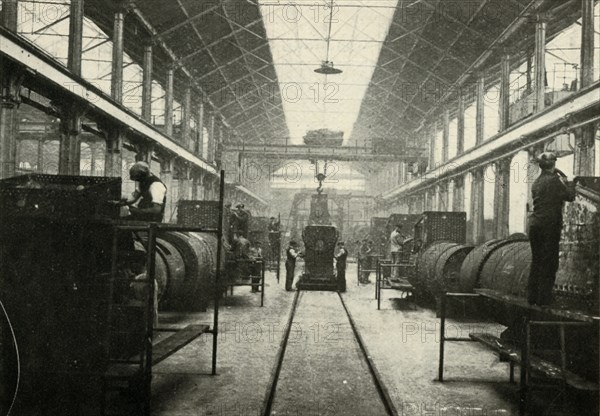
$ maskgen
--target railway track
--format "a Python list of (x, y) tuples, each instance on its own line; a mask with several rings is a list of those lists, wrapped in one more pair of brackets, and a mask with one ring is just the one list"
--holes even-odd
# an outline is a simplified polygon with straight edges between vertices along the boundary
[[(296, 291), (286, 326), (267, 388), (261, 414), (267, 416), (283, 413), (277, 410), (300, 404), (299, 406), (312, 406), (310, 410), (314, 412), (315, 399), (320, 406), (317, 414), (329, 415), (340, 414), (368, 414), (359, 410), (360, 406), (369, 406), (370, 414), (398, 415), (387, 389), (367, 350), (365, 343), (341, 294), (330, 292), (310, 292)], [(338, 319), (337, 327), (344, 325), (340, 335), (345, 339), (336, 339), (339, 343), (334, 342), (310, 348), (314, 333), (314, 326), (308, 335), (309, 340), (297, 347), (297, 337), (290, 342), (292, 331), (297, 335), (303, 320), (312, 313), (316, 305), (323, 305), (323, 297), (327, 304), (322, 307), (321, 316)], [(330, 403), (323, 409), (321, 400), (324, 395), (341, 403)], [(337, 384), (330, 379), (339, 375), (339, 378), (347, 377), (348, 381), (344, 379), (342, 384)], [(290, 355), (301, 354), (301, 365), (298, 365), (298, 357), (291, 357), (286, 362), (286, 353)], [(308, 409), (292, 409), (302, 415)], [(338, 408), (340, 406), (353, 409), (351, 413)], [(338, 353), (346, 354), (337, 360), (334, 359)], [(349, 386), (345, 386), (347, 382), (354, 385), (355, 391)], [(328, 336), (336, 332), (330, 329)], [(317, 393), (309, 397), (305, 397), (312, 393)], [(366, 383), (370, 380), (370, 388)], [(381, 410), (375, 411), (379, 405)], [(337, 388), (338, 392), (332, 392)]]

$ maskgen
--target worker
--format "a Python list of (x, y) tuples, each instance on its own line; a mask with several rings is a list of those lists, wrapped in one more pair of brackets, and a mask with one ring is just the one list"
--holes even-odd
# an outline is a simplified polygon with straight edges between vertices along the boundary
[(244, 236), (234, 233), (233, 238), (232, 246), (233, 258), (235, 262), (234, 279), (247, 279), (250, 275), (249, 271), (250, 247), (250, 243)]
[(538, 156), (537, 160), (542, 172), (532, 185), (533, 210), (529, 219), (529, 237), (532, 255), (532, 259), (527, 289), (527, 298), (530, 305), (547, 305), (552, 303), (552, 291), (556, 277), (559, 261), (559, 246), (562, 224), (562, 210), (564, 201), (573, 201), (575, 197), (574, 188), (566, 181), (566, 175), (555, 167), (557, 156), (551, 152), (545, 152)]
[(291, 291), (294, 278), (295, 269), (296, 261), (297, 257), (301, 256), (301, 254), (297, 248), (297, 244), (295, 241), (291, 240), (288, 245), (288, 247), (286, 250), (286, 260), (285, 264), (286, 270), (286, 276), (285, 291)]
[(252, 246), (250, 249), (250, 258), (254, 261), (251, 265), (249, 271), (252, 278), (252, 292), (259, 292), (259, 286), (262, 275), (262, 268), (260, 263), (263, 259), (262, 246), (261, 242), (257, 241)]
[[(401, 261), (404, 242), (406, 238), (402, 233), (402, 225), (398, 223), (395, 227), (390, 236), (390, 251), (392, 258), (392, 264), (399, 264)], [(391, 278), (397, 278), (400, 270), (396, 267), (392, 267)]]
[(280, 250), (280, 222), (275, 219), (275, 217), (270, 217), (270, 221), (268, 226), (270, 251), (271, 251), (271, 260), (276, 261), (279, 256)]
[[(130, 215), (129, 219), (143, 221), (162, 222), (165, 208), (167, 188), (163, 182), (151, 172), (148, 163), (141, 161), (137, 161), (130, 169), (130, 179), (136, 182), (136, 188), (129, 199), (125, 198), (120, 201), (120, 205), (126, 205), (129, 207)], [(133, 205), (137, 203), (137, 207)]]
[(231, 206), (232, 206), (231, 202), (224, 203), (223, 220), (223, 234), (226, 238), (227, 242), (230, 243), (233, 241), (232, 222), (232, 213)]
[(346, 281), (345, 277), (348, 252), (344, 246), (344, 242), (338, 242), (337, 244), (338, 248), (338, 252), (334, 257), (336, 261), (336, 267), (338, 287), (340, 291), (345, 291), (346, 287)]
[(359, 283), (366, 283), (364, 284), (370, 283), (369, 277), (370, 275), (370, 271), (371, 266), (370, 261), (370, 257), (373, 248), (369, 245), (369, 241), (367, 239), (363, 239), (359, 252), (359, 259), (361, 271), (361, 276), (359, 276)]
[(231, 225), (233, 232), (246, 238), (248, 237), (250, 214), (246, 209), (245, 211), (244, 204), (236, 204), (236, 209), (232, 213), (231, 219), (233, 220)]

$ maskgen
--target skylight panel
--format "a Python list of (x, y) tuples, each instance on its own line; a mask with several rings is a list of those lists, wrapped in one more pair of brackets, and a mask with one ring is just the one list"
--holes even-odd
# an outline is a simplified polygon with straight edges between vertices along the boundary
[[(325, 128), (344, 132), (345, 143), (349, 141), (363, 99), (370, 81), (397, 5), (397, 0), (335, 0), (331, 10), (329, 1), (298, 0), (279, 3), (272, 0), (259, 0), (261, 10), (280, 87), (286, 119), (290, 133), (290, 144), (303, 144), (302, 138), (308, 131)], [(327, 41), (331, 21), (328, 60), (332, 62), (335, 68), (342, 70), (342, 74), (328, 75), (313, 72), (327, 59)]]

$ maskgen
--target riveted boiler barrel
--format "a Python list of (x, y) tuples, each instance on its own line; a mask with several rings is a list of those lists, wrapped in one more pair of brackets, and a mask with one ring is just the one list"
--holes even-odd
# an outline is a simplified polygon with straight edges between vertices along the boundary
[(159, 237), (157, 237), (157, 265), (158, 267), (159, 261), (166, 266), (166, 280), (164, 286), (162, 295), (159, 299), (162, 308), (168, 310), (173, 308), (171, 304), (172, 300), (177, 298), (176, 290), (180, 287), (180, 283), (185, 279), (185, 264), (182, 256), (175, 247), (175, 246)]
[(505, 240), (506, 243), (497, 246), (488, 257), (481, 269), (479, 280), (482, 288), (494, 290), (502, 293), (525, 297), (531, 259), (531, 253), (530, 246), (528, 241), (517, 241)]
[(429, 246), (422, 252), (417, 260), (417, 269), (412, 284), (422, 292), (428, 293), (435, 296), (444, 291), (452, 291), (457, 289), (458, 284), (460, 267), (465, 258), (472, 248), (460, 244), (447, 242), (437, 242)]
[(483, 244), (476, 247), (466, 256), (460, 270), (459, 286), (462, 293), (471, 293), (478, 283), (480, 271), (484, 263), (495, 248), (505, 240), (496, 239), (487, 241)]
[(201, 310), (206, 310), (212, 291), (210, 290), (214, 276), (217, 238), (211, 234), (199, 233), (165, 232), (160, 235), (161, 239), (173, 245), (179, 253), (185, 266), (184, 278), (180, 280), (173, 280), (169, 282), (169, 305), (171, 309), (188, 311)]

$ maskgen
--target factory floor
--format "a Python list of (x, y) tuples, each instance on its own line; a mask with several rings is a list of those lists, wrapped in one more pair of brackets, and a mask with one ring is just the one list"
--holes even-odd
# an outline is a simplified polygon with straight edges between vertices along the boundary
[[(508, 364), (499, 362), (495, 354), (476, 343), (448, 343), (446, 349), (445, 383), (437, 382), (439, 342), (439, 321), (432, 310), (419, 307), (415, 310), (398, 298), (400, 292), (384, 291), (379, 312), (374, 297), (374, 284), (356, 286), (356, 264), (349, 264), (347, 274), (347, 292), (342, 295), (398, 413), (402, 415), (517, 415), (518, 385), (509, 383)], [(260, 308), (260, 294), (250, 293), (250, 287), (236, 287), (233, 296), (224, 297), (220, 310), (220, 328), (217, 375), (211, 376), (212, 335), (205, 334), (153, 368), (152, 415), (168, 416), (241, 415), (260, 415), (295, 294), (284, 290), (284, 272), (279, 285), (273, 272), (266, 275), (265, 306)], [(293, 325), (275, 396), (272, 415), (386, 415), (385, 411), (372, 387), (372, 380), (358, 356), (356, 342), (352, 335), (347, 317), (335, 309), (340, 302), (335, 294), (323, 292), (304, 292), (299, 300), (303, 305)], [(490, 332), (498, 335), (503, 328), (493, 323), (461, 323), (449, 320), (447, 329), (458, 336), (466, 336), (473, 330)], [(212, 324), (210, 312), (184, 315), (161, 314), (161, 323), (177, 324), (198, 323)], [(332, 361), (337, 365), (339, 370), (332, 370)]]

